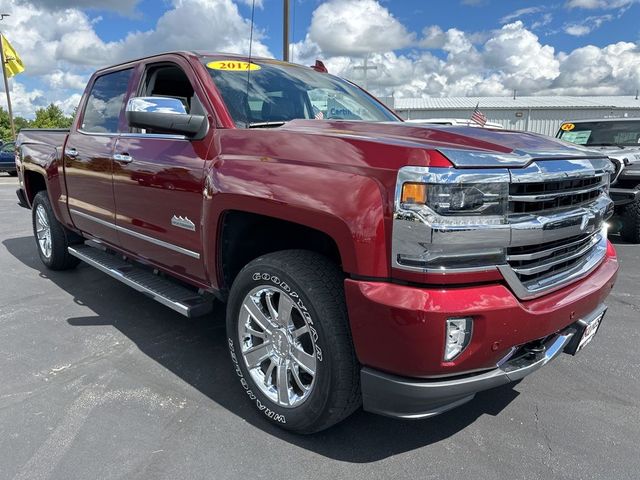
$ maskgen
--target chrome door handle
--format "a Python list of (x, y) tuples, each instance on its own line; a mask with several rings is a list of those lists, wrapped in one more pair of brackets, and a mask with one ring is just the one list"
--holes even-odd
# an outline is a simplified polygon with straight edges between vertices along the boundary
[(75, 148), (69, 148), (65, 149), (65, 155), (72, 158), (76, 158), (79, 154), (78, 150)]
[(127, 154), (115, 154), (112, 156), (113, 160), (123, 163), (130, 163), (133, 161), (133, 157)]

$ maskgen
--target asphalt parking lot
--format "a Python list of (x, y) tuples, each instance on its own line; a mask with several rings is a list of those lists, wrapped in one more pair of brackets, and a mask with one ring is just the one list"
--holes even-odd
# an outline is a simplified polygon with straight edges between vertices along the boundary
[(565, 355), (517, 385), (481, 393), (471, 403), (434, 419), (416, 422), (392, 420), (359, 411), (340, 426), (313, 436), (295, 436), (269, 426), (249, 403), (234, 375), (225, 344), (223, 308), (218, 308), (212, 318), (188, 320), (84, 264), (73, 272), (49, 272), (40, 264), (31, 232), (30, 214), (15, 203), (15, 179), (0, 176), (0, 479), (227, 479), (244, 478), (315, 479), (326, 478), (375, 479), (379, 478), (444, 479), (473, 478), (638, 479), (640, 468), (640, 320), (640, 247), (615, 241), (621, 261), (620, 277), (609, 301), (610, 311), (593, 343), (575, 358)]

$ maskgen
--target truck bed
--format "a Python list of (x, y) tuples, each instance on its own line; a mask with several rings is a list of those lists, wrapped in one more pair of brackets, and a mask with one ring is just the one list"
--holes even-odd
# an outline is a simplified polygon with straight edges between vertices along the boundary
[(33, 144), (44, 144), (55, 147), (62, 147), (65, 139), (70, 130), (68, 129), (40, 129), (24, 128), (19, 131), (17, 142), (18, 145)]
[(45, 169), (60, 159), (65, 142), (69, 133), (69, 129), (21, 129), (17, 137), (16, 146), (21, 164), (34, 164)]

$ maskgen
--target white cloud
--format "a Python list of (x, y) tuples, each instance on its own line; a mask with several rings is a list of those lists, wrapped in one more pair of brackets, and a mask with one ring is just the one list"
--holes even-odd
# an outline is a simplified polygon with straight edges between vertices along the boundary
[[(57, 55), (67, 61), (76, 64), (85, 64), (90, 63), (101, 65), (176, 49), (187, 50), (203, 50), (242, 53), (248, 52), (249, 44), (250, 21), (240, 15), (237, 5), (230, 0), (174, 0), (174, 7), (161, 16), (153, 30), (129, 33), (124, 39), (112, 42), (103, 42), (92, 29), (79, 29), (66, 33), (57, 46)], [(254, 29), (253, 54), (257, 56), (271, 56), (267, 47), (261, 42), (263, 35), (259, 29)]]
[(588, 9), (592, 10), (597, 9), (617, 9), (621, 8), (623, 9), (627, 8), (633, 4), (639, 2), (639, 0), (568, 0), (565, 5), (567, 8), (572, 9), (576, 8), (581, 9)]
[(263, 0), (240, 0), (241, 2), (250, 7), (252, 7), (255, 1), (255, 7), (258, 8), (263, 8)]
[(505, 23), (509, 23), (523, 16), (538, 13), (545, 9), (542, 7), (528, 7), (526, 8), (522, 8), (515, 11), (505, 16), (500, 19), (500, 23), (504, 24)]
[(413, 41), (413, 35), (384, 7), (376, 0), (330, 0), (319, 7), (313, 12), (308, 39), (317, 44), (322, 51), (329, 55), (347, 55), (356, 56), (393, 50), (407, 46)]
[[(79, 103), (81, 97), (81, 93), (74, 93), (70, 94), (64, 90), (45, 90), (38, 88), (28, 89), (23, 83), (10, 79), (10, 89), (13, 112), (15, 116), (21, 116), (27, 118), (33, 118), (36, 109), (45, 107), (52, 103), (60, 107), (67, 116), (73, 114), (75, 108)], [(6, 110), (7, 108), (6, 96), (4, 92), (4, 86), (0, 84), (0, 106)]]
[(583, 36), (600, 27), (604, 23), (608, 22), (614, 19), (614, 15), (606, 14), (607, 15), (591, 16), (586, 18), (579, 22), (567, 24), (562, 29), (568, 34), (574, 36)]
[(81, 94), (75, 93), (70, 96), (63, 99), (54, 100), (53, 103), (62, 109), (65, 115), (73, 115), (77, 106), (80, 104)]
[(591, 45), (576, 49), (569, 54), (560, 56), (560, 74), (554, 81), (547, 93), (578, 95), (610, 95), (633, 94), (640, 86), (640, 45), (628, 42), (620, 42), (601, 48)]
[[(368, 87), (377, 95), (427, 96), (509, 95), (514, 88), (521, 94), (633, 94), (640, 86), (640, 45), (624, 41), (603, 47), (587, 46), (563, 54), (543, 42), (532, 30), (552, 21), (550, 10), (534, 7), (514, 12), (503, 19), (507, 22), (499, 29), (483, 32), (467, 32), (454, 28), (444, 30), (438, 25), (425, 26), (417, 35), (401, 23), (380, 0), (330, 0), (316, 7), (304, 38), (291, 47), (295, 62), (311, 65), (317, 57), (323, 59), (331, 72), (364, 83), (363, 70), (354, 68), (362, 65), (364, 56), (376, 68), (367, 72)], [(127, 59), (173, 49), (203, 49), (215, 51), (244, 52), (248, 50), (249, 20), (240, 13), (238, 3), (251, 4), (251, 0), (198, 0), (171, 0), (166, 11), (151, 29), (131, 32), (122, 38), (112, 41), (101, 40), (95, 29), (100, 19), (69, 5), (94, 6), (105, 3), (98, 0), (31, 0), (0, 0), (0, 11), (9, 10), (14, 14), (3, 22), (4, 30), (24, 60), (28, 70), (11, 81), (15, 112), (31, 118), (35, 109), (53, 102), (70, 114), (77, 104), (86, 80), (95, 68)], [(565, 25), (563, 30), (573, 35), (585, 34), (620, 15), (623, 10), (600, 13)], [(564, 6), (574, 9), (594, 9), (627, 8), (632, 0), (569, 0)], [(264, 42), (265, 32), (258, 27), (254, 33), (254, 55), (272, 56)], [(535, 20), (528, 29), (522, 21), (509, 21), (526, 15)], [(123, 8), (125, 1), (114, 0), (113, 9)]]
[(574, 36), (583, 36), (588, 34), (591, 32), (591, 28), (583, 24), (569, 24), (564, 27), (564, 31), (568, 34)]
[(79, 90), (84, 89), (88, 80), (88, 76), (79, 75), (69, 72), (64, 72), (61, 70), (56, 70), (43, 76), (43, 80), (53, 89), (68, 89)]
[[(39, 87), (27, 89), (22, 83), (14, 83), (17, 113), (32, 117), (35, 108), (57, 101), (64, 108), (72, 108), (87, 79), (95, 68), (134, 58), (175, 49), (221, 51), (233, 53), (247, 53), (249, 45), (250, 20), (240, 14), (237, 4), (230, 0), (172, 0), (170, 7), (159, 19), (154, 28), (146, 31), (135, 31), (116, 41), (103, 41), (96, 32), (95, 24), (102, 20), (70, 6), (119, 9), (124, 14), (133, 10), (138, 2), (119, 0), (109, 2), (98, 0), (0, 0), (0, 11), (9, 11), (13, 14), (3, 21), (3, 30), (24, 61), (27, 70), (19, 76), (19, 80), (30, 78), (29, 84), (37, 83)], [(262, 41), (264, 33), (257, 27), (254, 31), (253, 53), (257, 56), (272, 56)], [(261, 0), (256, 0), (256, 5), (261, 6)]]
[(534, 21), (531, 25), (531, 29), (534, 30), (539, 28), (550, 24), (553, 20), (553, 14), (549, 13), (545, 13), (539, 20)]
[[(160, 17), (154, 29), (130, 32), (126, 37), (116, 41), (105, 42), (97, 34), (94, 28), (94, 20), (85, 13), (75, 8), (51, 11), (41, 9), (31, 4), (17, 4), (18, 0), (0, 0), (0, 9), (15, 12), (3, 24), (4, 30), (26, 64), (25, 75), (44, 75), (56, 70), (84, 69), (84, 74), (96, 67), (164, 51), (179, 49), (188, 50), (192, 49), (222, 51), (237, 53), (248, 51), (250, 22), (239, 13), (237, 5), (231, 0), (173, 0), (172, 7)], [(254, 33), (253, 53), (270, 57), (270, 52), (262, 42), (263, 34), (258, 28)]]
[[(591, 46), (568, 53), (556, 52), (552, 46), (546, 45), (519, 20), (486, 34), (486, 38), (456, 29), (443, 30), (438, 26), (425, 26), (420, 40), (413, 44), (418, 49), (402, 54), (391, 50), (368, 55), (369, 65), (378, 67), (368, 72), (367, 78), (370, 90), (381, 96), (393, 94), (399, 97), (509, 95), (515, 88), (520, 95), (535, 94), (632, 94), (640, 85), (640, 46), (624, 42), (601, 48)], [(352, 67), (361, 65), (363, 60), (345, 55), (330, 55), (308, 39), (295, 45), (296, 59), (308, 65), (316, 58), (323, 58), (331, 73), (345, 76), (359, 83), (364, 82), (363, 71)], [(444, 55), (434, 55), (431, 50), (440, 50)]]

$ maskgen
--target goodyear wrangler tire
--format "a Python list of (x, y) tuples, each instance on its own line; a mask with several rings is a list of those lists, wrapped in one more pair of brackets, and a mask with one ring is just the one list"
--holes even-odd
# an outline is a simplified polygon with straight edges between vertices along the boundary
[(227, 333), (231, 357), (245, 395), (267, 419), (283, 428), (300, 433), (313, 433), (327, 428), (347, 417), (360, 406), (359, 366), (353, 348), (344, 297), (343, 278), (338, 268), (322, 255), (302, 250), (288, 250), (265, 255), (250, 262), (237, 276), (231, 289), (227, 310)]
[(66, 270), (74, 268), (79, 264), (80, 260), (70, 255), (67, 247), (71, 244), (81, 241), (80, 237), (69, 231), (57, 220), (53, 212), (47, 191), (40, 191), (34, 196), (32, 211), (32, 224), (39, 255), (42, 261), (46, 267), (52, 270)]

